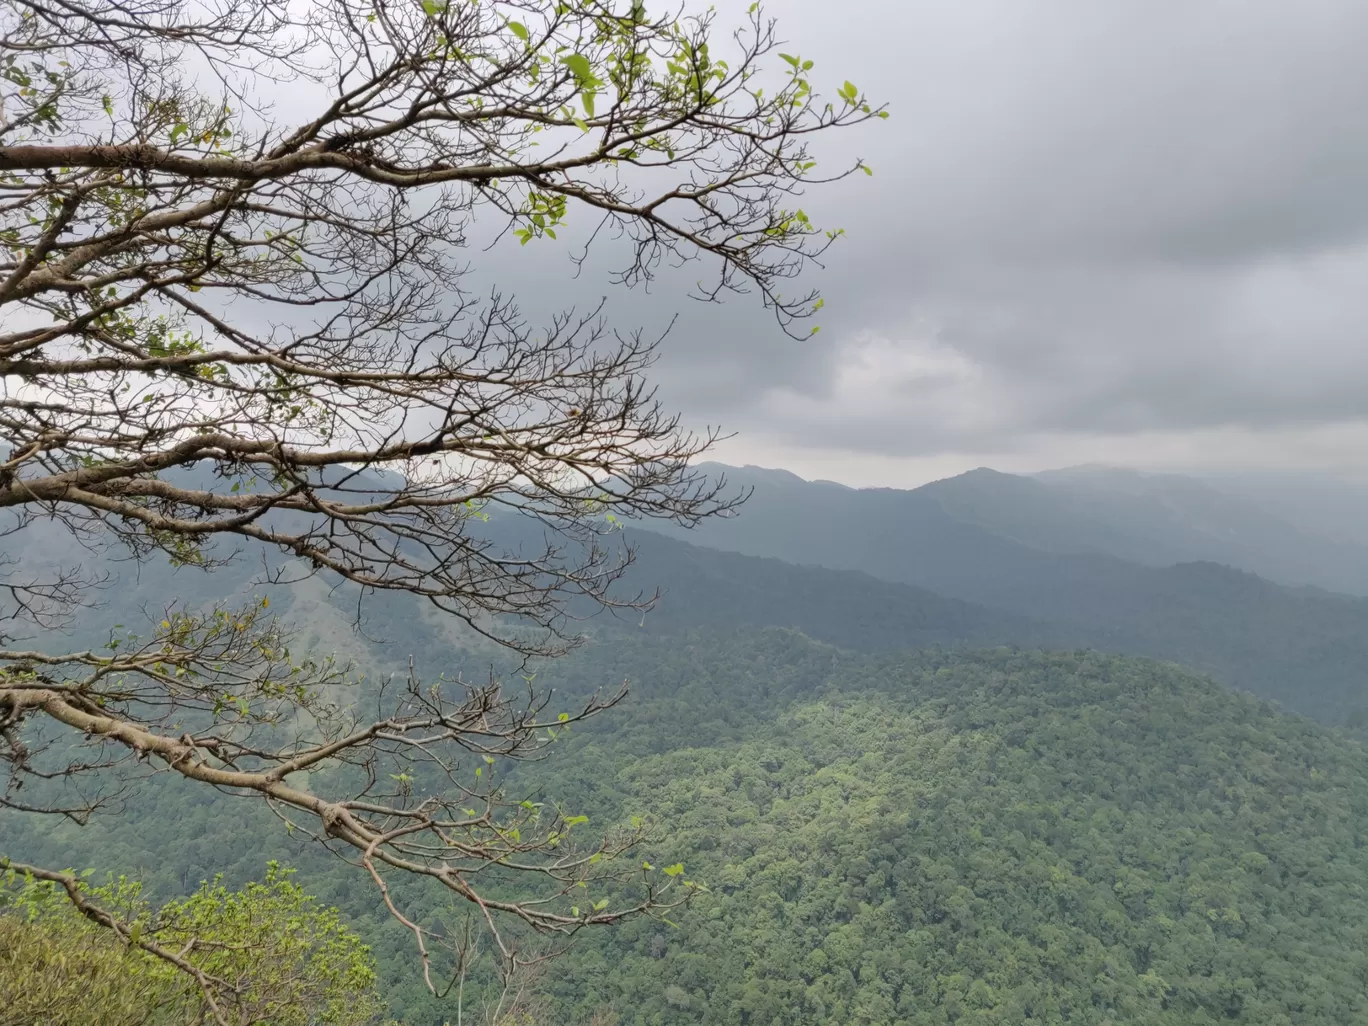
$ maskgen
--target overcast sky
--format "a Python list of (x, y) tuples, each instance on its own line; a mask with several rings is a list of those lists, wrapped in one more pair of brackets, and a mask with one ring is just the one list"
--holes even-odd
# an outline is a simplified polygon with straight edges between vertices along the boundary
[(825, 225), (844, 225), (851, 235), (814, 282), (828, 297), (820, 336), (810, 343), (792, 343), (744, 301), (700, 310), (662, 286), (645, 306), (626, 299), (618, 311), (685, 311), (659, 370), (665, 393), (696, 423), (720, 423), (739, 433), (717, 456), (858, 484), (911, 485), (983, 464), (1014, 471), (1092, 461), (1160, 468), (1299, 466), (1361, 472), (1368, 463), (1368, 2), (1319, 0), (936, 0), (770, 0), (792, 49), (816, 60), (816, 78), (833, 88), (846, 78), (891, 107), (892, 119), (846, 135), (840, 143), (870, 161), (876, 173), (813, 194), (806, 209)]
[(564, 247), (472, 249), (472, 290), (494, 283), (517, 294), (531, 316), (608, 293), (614, 323), (658, 328), (680, 314), (657, 371), (664, 397), (697, 426), (718, 424), (738, 434), (714, 453), (721, 461), (775, 466), (853, 484), (910, 486), (982, 465), (1019, 472), (1093, 461), (1161, 470), (1315, 469), (1368, 478), (1368, 2), (1354, 0), (766, 0), (790, 51), (815, 60), (813, 82), (832, 94), (848, 77), (892, 116), (830, 140), (844, 157), (866, 157), (876, 173), (813, 191), (803, 205), (818, 224), (848, 230), (823, 271), (806, 280), (825, 293), (820, 336), (800, 344), (784, 336), (754, 300), (705, 307), (684, 297), (698, 267), (641, 295), (612, 289), (591, 272), (573, 280)]

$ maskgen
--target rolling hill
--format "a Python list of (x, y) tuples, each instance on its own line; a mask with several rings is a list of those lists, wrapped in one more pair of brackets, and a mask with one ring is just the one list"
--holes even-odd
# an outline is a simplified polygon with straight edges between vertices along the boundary
[[(643, 688), (622, 717), (599, 721), (569, 754), (557, 784), (589, 795), (605, 816), (645, 809), (669, 827), (669, 852), (714, 889), (674, 930), (647, 921), (588, 938), (555, 973), (551, 991), (572, 1021), (611, 1007), (625, 1024), (901, 1024), (916, 1026), (1063, 1023), (1164, 1026), (1343, 1023), (1367, 1017), (1368, 758), (1361, 747), (1170, 667), (1135, 660), (1001, 651), (834, 658), (830, 650), (779, 632), (699, 635), (667, 648), (641, 649)], [(653, 685), (645, 665), (691, 670), (687, 680), (671, 672)]]
[[(626, 704), (581, 728), (546, 761), (516, 768), (509, 786), (584, 810), (597, 830), (639, 813), (658, 825), (657, 840), (642, 855), (659, 865), (678, 861), (711, 889), (670, 925), (645, 919), (585, 935), (537, 981), (555, 1021), (573, 1024), (614, 1017), (623, 1026), (843, 1024), (860, 1021), (912, 1026), (1078, 1023), (1087, 1026), (1336, 1026), (1368, 1015), (1368, 755), (1359, 744), (1171, 666), (1092, 654), (998, 650), (850, 655), (787, 630), (705, 629), (668, 637), (604, 638), (543, 674), (563, 696), (626, 677), (634, 690)], [(247, 879), (271, 856), (292, 861), (315, 894), (341, 905), (375, 949), (392, 1011), (413, 1026), (439, 1026), (452, 1008), (423, 994), (408, 933), (389, 920), (357, 872), (287, 832), (265, 809), (219, 793), (195, 793), (163, 778), (147, 781), (104, 830), (0, 817), (0, 849), (50, 861), (137, 873), (160, 893), (182, 890), (214, 872)], [(434, 905), (425, 923), (446, 924), (447, 912)]]
[[(786, 472), (725, 468), (729, 482), (754, 491), (738, 516), (671, 535), (726, 550), (833, 569), (852, 570), (958, 599), (1032, 623), (1031, 637), (1048, 646), (1084, 646), (1177, 661), (1327, 722), (1354, 725), (1368, 717), (1368, 600), (1307, 588), (1282, 585), (1213, 560), (1155, 567), (1102, 552), (1065, 552), (1049, 549), (1050, 509), (1039, 481), (980, 471), (911, 491), (884, 489), (856, 490), (825, 482), (806, 482)], [(1012, 534), (969, 519), (965, 509), (987, 509), (997, 502), (1007, 514), (1019, 509)], [(1007, 632), (997, 640), (1013, 642), (1020, 636)], [(1102, 538), (1100, 526), (1087, 537)]]

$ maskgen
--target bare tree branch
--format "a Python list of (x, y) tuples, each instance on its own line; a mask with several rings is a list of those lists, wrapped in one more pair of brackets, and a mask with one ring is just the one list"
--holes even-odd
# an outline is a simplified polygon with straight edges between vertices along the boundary
[[(797, 338), (819, 298), (779, 291), (840, 234), (817, 229), (798, 203), (805, 187), (861, 169), (860, 161), (818, 172), (809, 137), (885, 115), (846, 82), (829, 103), (813, 91), (810, 62), (779, 52), (775, 24), (754, 4), (731, 39), (718, 39), (713, 13), (648, 15), (640, 0), (314, 0), (14, 0), (0, 14), (0, 506), (13, 520), (0, 592), (0, 806), (85, 819), (151, 772), (255, 797), (368, 872), (393, 914), (415, 933), (426, 971), (431, 939), (398, 904), (389, 876), (426, 877), (472, 909), (506, 974), (529, 962), (503, 924), (561, 936), (686, 901), (692, 887), (674, 876), (633, 871), (638, 896), (621, 905), (569, 903), (584, 882), (610, 880), (643, 827), (578, 846), (579, 818), (507, 797), (488, 777), (504, 761), (538, 757), (558, 729), (614, 705), (621, 690), (549, 719), (548, 695), (456, 680), (384, 682), (352, 691), (377, 705), (373, 716), (342, 700), (348, 669), (296, 658), (265, 608), (168, 609), (149, 639), (113, 638), (106, 649), (56, 651), (43, 633), (78, 611), (102, 581), (77, 567), (19, 559), (36, 523), (78, 541), (212, 571), (255, 547), (279, 577), (319, 572), (359, 590), (414, 595), (519, 653), (556, 655), (577, 642), (573, 621), (582, 607), (647, 607), (654, 596), (617, 594), (632, 552), (613, 531), (625, 518), (660, 517), (691, 525), (740, 501), (689, 467), (719, 436), (687, 432), (647, 382), (659, 339), (609, 327), (598, 304), (532, 325), (501, 291), (478, 299), (461, 286), (470, 231), (542, 246), (583, 222), (589, 248), (619, 240), (618, 283), (649, 282), (663, 261), (709, 260), (701, 298), (752, 291)], [(289, 96), (290, 118), (263, 104), (262, 95)], [(523, 880), (517, 900), (487, 881)]]

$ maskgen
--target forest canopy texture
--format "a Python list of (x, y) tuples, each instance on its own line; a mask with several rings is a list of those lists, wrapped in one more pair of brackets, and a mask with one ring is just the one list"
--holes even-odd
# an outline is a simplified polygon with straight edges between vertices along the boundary
[[(548, 762), (518, 768), (507, 786), (547, 801), (570, 798), (598, 826), (640, 814), (660, 828), (644, 858), (679, 860), (709, 888), (672, 926), (647, 920), (581, 938), (537, 983), (558, 1021), (587, 1022), (612, 1010), (621, 1022), (673, 1026), (688, 1023), (1087, 1024), (1339, 1024), (1368, 1016), (1368, 854), (1368, 758), (1358, 744), (1171, 666), (1133, 659), (1002, 650), (854, 656), (784, 630), (699, 633), (672, 640), (604, 640), (548, 671), (548, 683), (573, 695), (611, 673), (640, 683), (631, 701), (574, 733)], [(282, 830), (247, 835), (234, 802), (181, 807), (170, 791), (140, 800), (108, 846), (98, 848), (69, 827), (25, 840), (40, 851), (146, 868), (162, 886), (178, 889), (178, 866), (145, 863), (147, 848), (183, 851), (201, 874), (221, 867), (253, 878), (266, 843), (287, 844)], [(415, 1024), (441, 1024), (443, 1011), (415, 986), (405, 938), (378, 920), (343, 868), (325, 862), (301, 862), (320, 895), (355, 910), (375, 944), (390, 1009)], [(434, 906), (431, 921), (460, 922)]]

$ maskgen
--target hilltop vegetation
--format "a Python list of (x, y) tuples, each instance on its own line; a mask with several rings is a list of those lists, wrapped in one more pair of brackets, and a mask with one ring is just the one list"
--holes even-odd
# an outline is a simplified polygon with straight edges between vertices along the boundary
[[(1368, 1015), (1368, 852), (1368, 761), (1358, 746), (1167, 666), (1098, 656), (1000, 652), (845, 659), (791, 636), (737, 637), (726, 647), (710, 636), (663, 657), (696, 661), (701, 685), (641, 699), (635, 711), (709, 709), (717, 680), (748, 680), (730, 702), (752, 707), (755, 724), (739, 739), (666, 741), (657, 753), (626, 762), (616, 753), (638, 730), (628, 721), (613, 740), (584, 742), (566, 764), (605, 807), (648, 806), (687, 851), (691, 871), (715, 884), (714, 893), (676, 931), (639, 923), (576, 953), (559, 985), (560, 996), (585, 1008), (609, 1003), (639, 1023), (1112, 1023), (1343, 1023)], [(794, 694), (794, 679), (822, 682), (810, 693)]]
[[(1368, 1016), (1368, 759), (1359, 745), (1173, 667), (1140, 660), (1005, 650), (852, 656), (783, 630), (745, 630), (600, 644), (542, 673), (566, 702), (595, 685), (629, 676), (636, 686), (626, 705), (582, 727), (547, 762), (518, 768), (509, 786), (586, 811), (597, 829), (637, 813), (652, 818), (660, 841), (643, 858), (679, 860), (711, 889), (671, 927), (651, 920), (583, 938), (539, 981), (559, 1021), (582, 1021), (612, 1008), (623, 1024), (974, 1024), (1339, 1024)], [(121, 869), (136, 861), (134, 845), (174, 852), (157, 874), (175, 877), (174, 860), (192, 857), (200, 874), (233, 864), (242, 870), (290, 844), (278, 827), (244, 822), (239, 804), (223, 797), (177, 813), (150, 792), (130, 809), (114, 844), (81, 846), (81, 833), (66, 828), (46, 840), (64, 854)], [(336, 865), (295, 850), (308, 880), (327, 901), (339, 901), (376, 945), (385, 994), (414, 1026), (441, 1023), (444, 1008), (419, 996), (408, 941), (376, 912), (373, 895)]]

